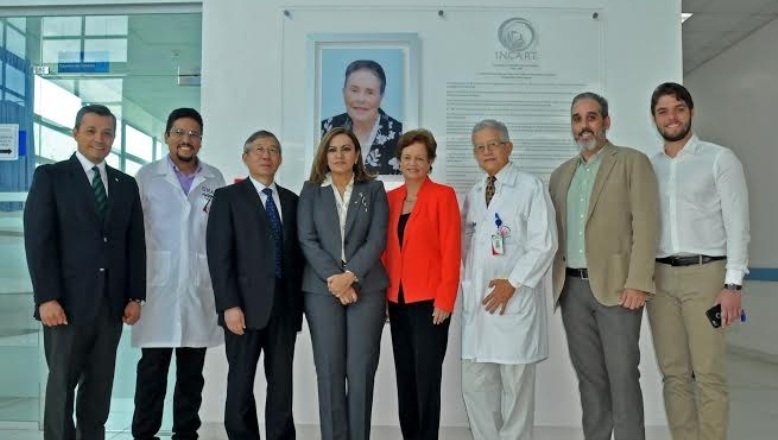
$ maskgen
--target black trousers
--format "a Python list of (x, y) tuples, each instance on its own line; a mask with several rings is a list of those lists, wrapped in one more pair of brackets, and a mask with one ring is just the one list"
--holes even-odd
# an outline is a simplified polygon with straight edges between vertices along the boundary
[(293, 356), (296, 339), (296, 329), (292, 315), (279, 306), (285, 302), (278, 291), (270, 320), (264, 329), (246, 329), (243, 335), (237, 335), (224, 328), (227, 360), (229, 364), (225, 408), (225, 429), (230, 440), (260, 440), (256, 405), (253, 393), (256, 370), (260, 355), (264, 350), (264, 366), (267, 385), (265, 416), (266, 440), (296, 440), (296, 434), (292, 411)]
[(207, 348), (197, 348), (180, 347), (176, 348), (142, 348), (142, 356), (137, 366), (135, 397), (135, 409), (132, 422), (132, 435), (137, 440), (155, 440), (162, 423), (164, 403), (166, 393), (168, 372), (174, 349), (176, 358), (176, 380), (173, 407), (173, 439), (181, 440), (198, 438), (197, 431), (201, 425), (199, 414), (202, 398), (202, 390), (204, 386), (203, 367)]
[[(101, 301), (100, 310), (94, 321), (87, 323), (43, 328), (44, 351), (49, 371), (47, 382), (44, 412), (44, 440), (72, 440), (77, 439), (102, 440), (106, 437), (104, 425), (109, 415), (115, 366), (116, 353), (122, 330), (122, 320), (112, 317), (106, 297), (98, 297), (95, 301)], [(73, 421), (74, 401), (75, 405), (76, 425)]]
[(432, 321), (433, 300), (407, 304), (388, 303), (397, 382), (399, 419), (404, 440), (437, 440), (440, 420), (442, 366), (446, 351), (450, 318), (435, 326)]

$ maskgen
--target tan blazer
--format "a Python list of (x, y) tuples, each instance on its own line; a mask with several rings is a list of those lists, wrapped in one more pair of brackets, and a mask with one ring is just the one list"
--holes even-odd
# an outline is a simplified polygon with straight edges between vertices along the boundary
[[(594, 183), (585, 229), (586, 257), (591, 285), (594, 295), (599, 302), (607, 306), (618, 305), (623, 288), (629, 288), (651, 293), (655, 293), (654, 274), (654, 263), (660, 230), (660, 223), (657, 180), (650, 162), (646, 155), (634, 149), (615, 146), (609, 142), (602, 149), (602, 161)], [(579, 155), (559, 166), (551, 175), (549, 187), (556, 214), (559, 244), (553, 267), (554, 304), (557, 304), (565, 282), (566, 256), (566, 205), (568, 189), (575, 172)]]

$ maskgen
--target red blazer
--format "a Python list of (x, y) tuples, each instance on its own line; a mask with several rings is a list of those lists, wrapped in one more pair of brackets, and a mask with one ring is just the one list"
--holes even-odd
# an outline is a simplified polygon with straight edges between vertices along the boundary
[(405, 303), (434, 300), (434, 306), (449, 312), (453, 311), (460, 280), (461, 250), (461, 220), (458, 203), (453, 188), (436, 183), (427, 178), (418, 192), (417, 200), (406, 225), (403, 244), (401, 249), (398, 234), (398, 225), (406, 193), (406, 187), (402, 186), (388, 193), (389, 213), (389, 224), (387, 236), (387, 243), (382, 259), (391, 281), (386, 295), (389, 301), (397, 303), (401, 281)]

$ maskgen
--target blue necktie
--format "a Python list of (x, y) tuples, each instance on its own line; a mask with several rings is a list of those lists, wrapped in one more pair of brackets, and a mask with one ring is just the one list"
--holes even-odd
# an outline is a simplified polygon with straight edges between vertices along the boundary
[(267, 196), (265, 204), (265, 209), (269, 222), (274, 241), (275, 267), (275, 272), (276, 278), (281, 278), (282, 272), (282, 255), (283, 243), (282, 226), (279, 212), (273, 198), (273, 192), (271, 188), (266, 188), (261, 191)]

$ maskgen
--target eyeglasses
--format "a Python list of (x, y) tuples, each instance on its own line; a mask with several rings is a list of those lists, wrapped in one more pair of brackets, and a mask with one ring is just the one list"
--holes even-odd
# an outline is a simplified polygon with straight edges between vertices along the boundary
[(491, 152), (504, 145), (506, 141), (499, 140), (501, 141), (491, 141), (486, 144), (474, 145), (474, 152), (477, 154), (481, 154), (487, 151)]
[(280, 149), (276, 147), (265, 147), (261, 146), (259, 147), (251, 148), (246, 152), (260, 156), (267, 153), (271, 156), (276, 156), (280, 155)]
[(172, 137), (177, 138), (181, 138), (185, 136), (185, 135), (192, 139), (202, 140), (202, 134), (198, 132), (194, 131), (186, 131), (180, 128), (178, 129), (169, 131), (168, 134)]

